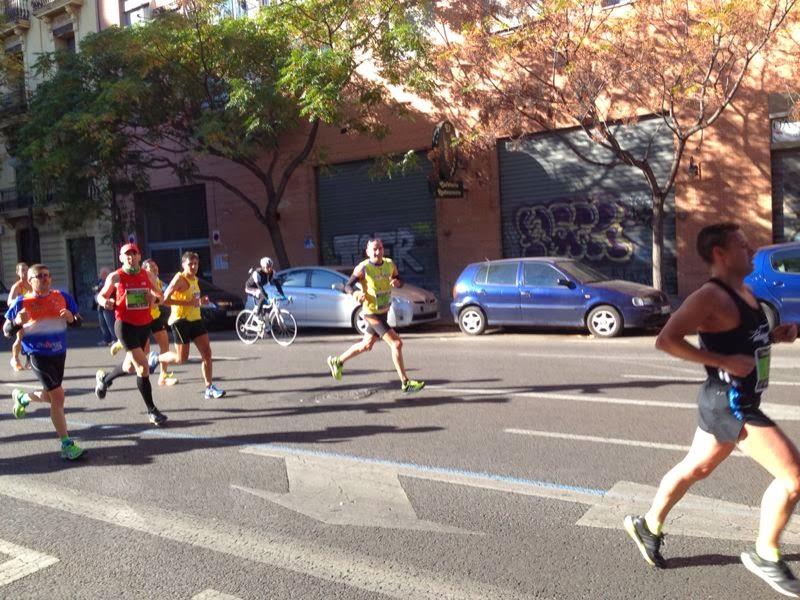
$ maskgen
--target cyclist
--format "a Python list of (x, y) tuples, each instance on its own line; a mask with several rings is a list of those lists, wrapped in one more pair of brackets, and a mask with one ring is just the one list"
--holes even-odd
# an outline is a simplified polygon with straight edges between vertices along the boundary
[(260, 315), (263, 308), (269, 299), (269, 295), (266, 289), (268, 285), (273, 285), (277, 290), (280, 295), (278, 299), (287, 300), (279, 280), (275, 279), (272, 259), (268, 257), (261, 257), (259, 268), (252, 269), (245, 286), (245, 291), (248, 297), (247, 300), (246, 308), (253, 308), (256, 313)]

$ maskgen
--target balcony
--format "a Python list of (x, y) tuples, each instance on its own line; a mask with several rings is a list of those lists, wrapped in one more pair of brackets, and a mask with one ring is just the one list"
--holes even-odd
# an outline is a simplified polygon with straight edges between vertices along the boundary
[(16, 88), (1, 94), (0, 95), (0, 126), (6, 125), (8, 120), (16, 116), (24, 113), (27, 109), (27, 95), (24, 85), (21, 85)]
[(15, 187), (10, 188), (0, 189), (0, 213), (5, 214), (20, 211), (26, 211), (33, 203), (33, 198), (29, 195), (21, 195)]
[(21, 35), (30, 28), (30, 14), (27, 0), (4, 0), (2, 5), (3, 9), (3, 19), (0, 25), (0, 36), (5, 37), (12, 34)]
[(31, 7), (32, 13), (37, 17), (47, 22), (51, 21), (55, 16), (65, 12), (72, 16), (78, 11), (83, 4), (83, 0), (31, 0)]

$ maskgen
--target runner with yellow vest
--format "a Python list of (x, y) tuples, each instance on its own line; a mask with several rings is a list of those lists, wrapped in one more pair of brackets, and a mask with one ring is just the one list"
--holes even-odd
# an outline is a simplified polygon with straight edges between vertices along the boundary
[(173, 277), (164, 294), (164, 302), (172, 307), (169, 322), (173, 332), (176, 351), (159, 354), (155, 351), (150, 352), (149, 363), (153, 369), (160, 362), (163, 368), (168, 364), (184, 364), (188, 358), (191, 344), (193, 341), (202, 359), (202, 373), (206, 388), (204, 393), (205, 399), (215, 399), (222, 398), (226, 392), (216, 387), (212, 380), (212, 355), (209, 337), (201, 315), (200, 306), (208, 302), (208, 297), (202, 297), (197, 276), (199, 265), (199, 254), (190, 251), (184, 253), (181, 260), (182, 270)]
[[(337, 380), (341, 380), (344, 363), (358, 355), (371, 350), (380, 337), (390, 346), (395, 368), (402, 382), (401, 389), (404, 393), (416, 392), (422, 389), (426, 383), (408, 378), (404, 364), (401, 337), (388, 324), (388, 315), (391, 305), (391, 291), (393, 287), (399, 288), (403, 285), (395, 265), (390, 259), (384, 257), (384, 249), (382, 240), (376, 238), (368, 241), (366, 248), (367, 259), (356, 266), (350, 279), (345, 287), (345, 291), (353, 295), (362, 305), (362, 313), (367, 324), (367, 328), (363, 339), (352, 346), (339, 356), (328, 356), (327, 363), (333, 377)], [(353, 288), (357, 282), (361, 284), (361, 290)]]

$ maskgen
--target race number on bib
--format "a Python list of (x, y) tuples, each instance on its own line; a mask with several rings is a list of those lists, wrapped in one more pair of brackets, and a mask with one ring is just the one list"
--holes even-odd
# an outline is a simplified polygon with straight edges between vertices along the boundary
[(755, 392), (761, 392), (767, 388), (769, 383), (770, 358), (771, 354), (771, 346), (764, 346), (756, 349), (755, 356), (757, 379), (755, 387)]
[(149, 309), (148, 288), (128, 288), (125, 296), (127, 309), (132, 310), (140, 310)]

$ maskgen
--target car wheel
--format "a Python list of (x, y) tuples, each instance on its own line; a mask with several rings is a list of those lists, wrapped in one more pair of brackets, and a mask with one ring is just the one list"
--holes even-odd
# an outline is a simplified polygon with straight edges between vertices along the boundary
[(367, 325), (366, 321), (363, 316), (362, 312), (362, 308), (359, 306), (353, 313), (351, 320), (352, 326), (359, 335), (365, 335), (367, 330)]
[(587, 315), (586, 324), (591, 334), (597, 337), (609, 338), (617, 336), (622, 330), (622, 318), (618, 310), (609, 305), (601, 305), (592, 309)]
[(462, 332), (469, 335), (480, 335), (486, 330), (486, 318), (484, 313), (478, 306), (468, 306), (459, 313), (458, 323)]
[(772, 307), (769, 303), (761, 301), (759, 302), (760, 306), (764, 312), (768, 321), (770, 330), (780, 323), (780, 319), (778, 314), (774, 307)]

